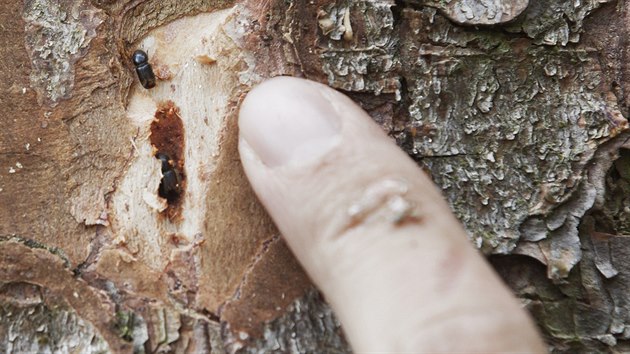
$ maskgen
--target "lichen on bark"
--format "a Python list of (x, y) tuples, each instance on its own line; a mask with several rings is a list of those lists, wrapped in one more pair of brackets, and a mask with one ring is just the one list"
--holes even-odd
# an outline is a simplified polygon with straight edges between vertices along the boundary
[(37, 90), (40, 103), (46, 102), (53, 105), (61, 99), (70, 97), (71, 91), (74, 86), (74, 64), (86, 51), (92, 38), (96, 37), (96, 28), (103, 20), (103, 14), (92, 6), (86, 1), (77, 1), (73, 3), (63, 3), (40, 0), (26, 0), (24, 4), (23, 16), (26, 23), (26, 45), (30, 53), (33, 67), (31, 74), (31, 86)]
[[(430, 9), (419, 12), (406, 12), (408, 23), (407, 31), (424, 30), (404, 42), (402, 55), (410, 102), (408, 106), (410, 116), (408, 144), (410, 154), (430, 170), (435, 182), (442, 188), (454, 210), (479, 245), (488, 252), (507, 253), (513, 250), (521, 236), (531, 237), (529, 230), (520, 227), (530, 216), (543, 217), (568, 199), (577, 189), (585, 166), (590, 160), (597, 146), (616, 135), (626, 124), (616, 103), (601, 89), (605, 84), (596, 54), (585, 49), (565, 50), (535, 45), (529, 41), (489, 31), (457, 28)], [(564, 225), (548, 222), (549, 232)]]
[(335, 2), (323, 7), (318, 13), (318, 22), (322, 35), (316, 37), (322, 72), (326, 74), (329, 85), (336, 88), (354, 92), (393, 93), (399, 95), (400, 85), (398, 77), (395, 72), (398, 68), (398, 62), (395, 56), (397, 43), (394, 26), (394, 17), (391, 9), (394, 5), (393, 0), (375, 2), (353, 1), (345, 1)]
[[(25, 298), (23, 294), (19, 294), (22, 303), (11, 303), (13, 299), (1, 298), (0, 313), (0, 351), (4, 353), (67, 353), (71, 352), (90, 353), (102, 353), (107, 352), (109, 348), (107, 344), (91, 324), (78, 316), (74, 311), (58, 306), (50, 307), (43, 303), (41, 298)], [(11, 284), (10, 287), (24, 286), (29, 287), (33, 286), (22, 284)], [(13, 296), (18, 294), (3, 294)], [(27, 304), (25, 300), (30, 300)]]

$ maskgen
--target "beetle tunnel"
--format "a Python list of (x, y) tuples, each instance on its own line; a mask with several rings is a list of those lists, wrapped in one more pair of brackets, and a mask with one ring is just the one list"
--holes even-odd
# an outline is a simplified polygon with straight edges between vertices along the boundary
[(181, 206), (185, 190), (186, 182), (186, 176), (184, 170), (184, 129), (179, 110), (172, 101), (166, 101), (158, 106), (154, 119), (150, 127), (150, 141), (154, 151), (154, 156), (162, 162), (162, 178), (158, 192), (159, 196), (167, 200), (168, 206), (163, 212), (169, 219), (174, 219), (180, 215)]

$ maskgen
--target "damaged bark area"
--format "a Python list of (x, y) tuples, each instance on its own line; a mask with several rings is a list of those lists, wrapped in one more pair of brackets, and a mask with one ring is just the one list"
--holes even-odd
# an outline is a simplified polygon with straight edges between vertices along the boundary
[[(27, 32), (20, 38), (32, 38), (25, 50), (17, 40), (3, 58), (12, 58), (11, 50), (35, 59), (32, 67), (14, 73), (24, 84), (10, 87), (16, 114), (30, 115), (29, 109), (39, 110), (40, 124), (15, 119), (17, 134), (5, 130), (2, 145), (2, 168), (0, 194), (5, 206), (17, 192), (30, 187), (35, 193), (28, 203), (16, 204), (14, 208), (0, 208), (0, 249), (3, 253), (0, 277), (3, 295), (0, 347), (4, 351), (37, 350), (78, 350), (88, 352), (214, 352), (244, 350), (264, 337), (282, 339), (284, 348), (318, 348), (317, 333), (323, 333), (340, 348), (347, 348), (337, 323), (319, 295), (309, 295), (313, 286), (279, 237), (278, 232), (257, 201), (238, 163), (236, 109), (244, 93), (262, 79), (264, 71), (254, 71), (253, 53), (246, 51), (252, 15), (244, 5), (228, 8), (229, 3), (196, 1), (174, 2), (77, 2), (47, 7), (44, 0), (25, 4), (23, 23), (17, 22), (13, 27)], [(146, 91), (136, 80), (130, 54), (138, 48), (145, 50), (158, 79), (156, 87)], [(174, 199), (159, 192), (169, 171), (177, 171), (179, 193)], [(296, 337), (293, 324), (313, 315), (299, 310), (311, 306), (322, 314)], [(46, 260), (27, 256), (32, 248), (48, 256)], [(60, 43), (45, 40), (52, 35), (70, 39)], [(24, 297), (27, 291), (39, 294), (31, 301)], [(60, 200), (51, 209), (49, 195)], [(46, 156), (54, 156), (54, 164), (44, 163)], [(166, 154), (166, 169), (157, 154)], [(73, 324), (66, 329), (60, 320)], [(275, 341), (259, 345), (276, 346)]]
[[(167, 101), (159, 106), (150, 127), (150, 141), (154, 151), (154, 156), (161, 161), (162, 178), (158, 190), (158, 196), (166, 201), (167, 205), (165, 209), (161, 210), (170, 220), (174, 221), (177, 217), (181, 216), (181, 205), (186, 187), (186, 176), (183, 171), (185, 166), (184, 150), (185, 134), (182, 121), (179, 114), (179, 110), (172, 101)], [(160, 72), (157, 77), (164, 78), (165, 76)], [(168, 181), (168, 179), (174, 180), (176, 181)], [(171, 189), (167, 191), (166, 188)]]
[[(627, 37), (629, 9), (627, 3), (602, 0), (578, 1), (339, 1), (83, 0), (63, 2), (28, 0), (21, 4), (0, 4), (0, 20), (9, 31), (2, 32), (0, 102), (5, 109), (0, 150), (0, 351), (78, 350), (84, 352), (313, 352), (344, 353), (350, 351), (335, 317), (298, 265), (249, 187), (238, 161), (237, 107), (244, 94), (263, 79), (279, 75), (302, 76), (328, 84), (350, 95), (430, 174), (471, 236), (471, 241), (483, 251), (532, 312), (555, 351), (629, 350), (629, 269), (626, 254), (630, 213), (625, 197), (628, 186), (628, 97), (630, 92)], [(138, 83), (130, 56), (137, 48), (147, 52), (158, 84), (147, 91)], [(169, 171), (179, 177), (177, 198), (159, 192)], [(157, 154), (166, 154), (166, 168)]]

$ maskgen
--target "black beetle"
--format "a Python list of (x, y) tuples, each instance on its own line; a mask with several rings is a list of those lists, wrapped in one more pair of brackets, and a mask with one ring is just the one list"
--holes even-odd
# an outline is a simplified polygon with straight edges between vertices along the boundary
[(158, 195), (166, 200), (170, 203), (174, 201), (179, 197), (181, 190), (181, 184), (180, 186), (181, 179), (180, 175), (176, 168), (173, 166), (172, 161), (166, 154), (158, 153), (154, 156), (161, 161), (161, 171), (163, 176), (161, 182), (159, 186)]
[(149, 89), (155, 87), (156, 83), (156, 78), (151, 66), (148, 62), (148, 57), (147, 53), (141, 50), (137, 50), (133, 53), (132, 60), (136, 68), (136, 72), (140, 81), (140, 82), (145, 89)]

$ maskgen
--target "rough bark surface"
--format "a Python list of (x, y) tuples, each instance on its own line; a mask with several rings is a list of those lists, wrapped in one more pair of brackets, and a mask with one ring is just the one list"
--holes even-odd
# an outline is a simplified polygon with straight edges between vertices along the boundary
[[(450, 0), (275, 1), (181, 0), (28, 0), (1, 4), (0, 101), (5, 110), (0, 133), (0, 352), (137, 352), (342, 353), (350, 351), (333, 314), (309, 282), (250, 189), (238, 162), (236, 114), (239, 101), (252, 86), (270, 76), (298, 75), (322, 82), (349, 94), (430, 174), (468, 230), (472, 242), (483, 251), (535, 317), (554, 352), (630, 351), (630, 208), (629, 57), (630, 4), (621, 0), (548, 1)], [(175, 205), (157, 195), (162, 176), (155, 152), (169, 152), (186, 181)], [(138, 84), (129, 55), (138, 47), (147, 51), (159, 81), (155, 89), (145, 90)], [(179, 127), (175, 135), (160, 127)]]

